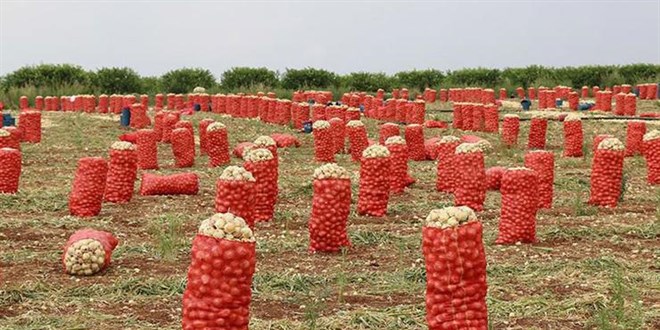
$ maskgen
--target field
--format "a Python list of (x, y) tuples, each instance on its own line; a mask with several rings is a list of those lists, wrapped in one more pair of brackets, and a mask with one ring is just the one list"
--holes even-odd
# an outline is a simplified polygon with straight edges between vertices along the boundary
[[(16, 196), (0, 195), (0, 329), (180, 329), (181, 297), (185, 288), (191, 241), (200, 222), (213, 213), (214, 183), (223, 168), (209, 169), (205, 157), (198, 157), (193, 171), (201, 174), (201, 193), (190, 197), (136, 197), (127, 205), (104, 204), (101, 216), (85, 220), (68, 216), (67, 199), (78, 158), (89, 156), (107, 156), (110, 144), (123, 132), (114, 116), (73, 113), (43, 113), (43, 142), (35, 145), (23, 144), (23, 173), (20, 191)], [(606, 121), (584, 121), (587, 157), (578, 159), (562, 158), (562, 123), (551, 121), (548, 127), (548, 149), (555, 151), (555, 208), (538, 212), (537, 244), (504, 246), (494, 245), (499, 216), (500, 192), (488, 192), (485, 211), (478, 215), (485, 228), (484, 236), (488, 265), (488, 306), (491, 329), (660, 329), (660, 188), (646, 185), (645, 161), (640, 156), (625, 159), (625, 191), (622, 204), (612, 210), (587, 206), (593, 135), (609, 133), (625, 141), (625, 123)], [(307, 222), (311, 209), (313, 161), (313, 136), (298, 134), (303, 146), (296, 149), (280, 149), (280, 193), (274, 222), (257, 225), (257, 270), (254, 277), (250, 329), (425, 329), (425, 269), (420, 246), (422, 221), (431, 209), (452, 205), (452, 196), (435, 191), (435, 162), (410, 162), (411, 174), (419, 181), (403, 194), (391, 197), (388, 216), (380, 219), (355, 215), (358, 165), (347, 155), (338, 156), (338, 163), (353, 172), (353, 212), (349, 219), (349, 232), (353, 247), (338, 255), (309, 254)], [(121, 240), (109, 269), (99, 276), (76, 278), (63, 273), (60, 261), (63, 244), (72, 232), (86, 226), (113, 232)], [(209, 113), (197, 113), (189, 118), (197, 128), (198, 120), (210, 117), (227, 124), (231, 145), (262, 135), (293, 130), (252, 120), (225, 118)], [(522, 122), (519, 148), (505, 149), (496, 134), (472, 133), (488, 139), (495, 148), (486, 154), (486, 166), (521, 166), (530, 122)], [(174, 173), (170, 145), (160, 144), (159, 155), (162, 173)], [(638, 111), (660, 111), (659, 102), (640, 101)], [(426, 137), (463, 133), (452, 130), (425, 129)], [(371, 139), (377, 137), (377, 122), (365, 118)], [(434, 116), (449, 121), (450, 113), (429, 111)], [(233, 157), (232, 165), (240, 165), (242, 161)], [(435, 103), (432, 108), (449, 108)]]

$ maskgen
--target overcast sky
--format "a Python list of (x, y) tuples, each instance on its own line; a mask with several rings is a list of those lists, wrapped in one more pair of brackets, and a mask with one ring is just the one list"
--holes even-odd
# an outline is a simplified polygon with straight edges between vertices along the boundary
[(320, 2), (302, 1), (255, 2), (184, 1), (0, 1), (0, 76), (24, 65), (43, 63), (76, 63), (87, 69), (114, 66), (130, 66), (143, 75), (160, 75), (172, 69), (184, 67), (208, 67), (218, 78), (223, 71), (235, 66), (265, 67), (282, 71), (286, 68), (320, 67), (337, 72), (374, 71), (393, 73), (404, 70), (434, 68), (442, 70), (481, 66), (498, 68), (536, 64), (555, 66), (594, 64), (660, 63), (660, 0), (640, 1), (394, 1), (363, 2), (333, 1)]

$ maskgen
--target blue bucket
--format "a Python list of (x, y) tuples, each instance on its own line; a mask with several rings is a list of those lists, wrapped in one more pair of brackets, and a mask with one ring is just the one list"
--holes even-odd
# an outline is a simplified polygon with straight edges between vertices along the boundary
[(127, 127), (130, 126), (131, 113), (129, 108), (123, 108), (121, 114), (120, 120), (121, 126)]
[(193, 108), (195, 112), (197, 112), (201, 110), (201, 105), (197, 103), (195, 104), (194, 104)]
[(12, 117), (10, 113), (4, 113), (2, 118), (3, 126), (15, 126), (15, 119)]
[(590, 103), (582, 103), (578, 105), (578, 109), (581, 111), (585, 111), (591, 109), (591, 107), (594, 105)]
[(563, 104), (563, 100), (561, 99), (556, 99), (555, 104), (557, 108), (561, 108)]
[(365, 109), (365, 106), (364, 105), (360, 105), (359, 108), (361, 113), (364, 113)]
[(532, 104), (530, 100), (525, 99), (521, 101), (521, 105), (524, 111), (526, 111), (530, 110), (531, 104)]
[(303, 123), (303, 131), (308, 134), (312, 132), (313, 128), (311, 120)]

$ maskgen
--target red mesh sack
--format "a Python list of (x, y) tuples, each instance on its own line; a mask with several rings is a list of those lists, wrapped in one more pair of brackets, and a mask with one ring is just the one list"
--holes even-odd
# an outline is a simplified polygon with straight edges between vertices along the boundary
[(494, 104), (487, 104), (484, 109), (484, 131), (487, 132), (495, 133), (499, 132), (499, 117), (498, 106)]
[(36, 96), (35, 99), (35, 109), (38, 110), (44, 110), (44, 100), (42, 96)]
[(438, 159), (437, 167), (436, 190), (449, 193), (453, 192), (455, 185), (456, 169), (454, 160), (456, 148), (462, 143), (459, 138), (452, 136), (445, 136), (440, 139), (436, 145), (436, 150), (434, 159)]
[(500, 100), (504, 100), (508, 98), (507, 91), (505, 88), (501, 88), (499, 91), (499, 98)]
[(626, 115), (625, 114), (625, 100), (626, 94), (620, 93), (615, 95), (615, 105), (614, 114), (620, 116)]
[(290, 134), (273, 133), (271, 136), (276, 143), (278, 148), (300, 147), (301, 144), (297, 137), (294, 136)]
[(392, 99), (388, 99), (385, 105), (384, 113), (381, 115), (379, 119), (381, 120), (396, 121), (397, 119), (397, 101)]
[(507, 169), (502, 175), (500, 191), (501, 193), (501, 208), (500, 219), (496, 244), (532, 243), (536, 241), (536, 216), (538, 209), (538, 203), (536, 191), (538, 186), (537, 172), (524, 168), (515, 168), (513, 169)]
[[(162, 109), (164, 106), (164, 95), (159, 93), (155, 95), (155, 109)], [(99, 101), (100, 103), (100, 100)]]
[[(242, 227), (249, 231), (251, 238), (247, 239), (226, 238), (228, 234), (222, 231), (223, 220), (214, 221), (214, 218), (221, 217), (228, 215), (233, 219), (239, 219), (230, 214), (217, 214), (201, 223), (200, 230), (192, 242), (191, 261), (188, 271), (186, 288), (183, 294), (182, 311), (183, 309), (182, 329), (186, 330), (205, 329), (218, 329), (247, 330), (249, 323), (249, 311), (251, 299), (251, 286), (256, 264), (256, 249), (254, 239), (248, 227)], [(209, 225), (207, 221), (215, 222), (222, 221), (222, 224)], [(225, 228), (230, 227), (237, 227), (232, 224), (225, 224)], [(214, 232), (220, 232), (214, 236)]]
[(157, 140), (158, 141), (162, 141), (163, 139), (164, 121), (167, 114), (165, 111), (157, 111), (154, 117), (154, 124), (153, 129), (156, 134)]
[(136, 135), (136, 139), (138, 163), (138, 168), (143, 169), (158, 169), (158, 150), (157, 141), (158, 143), (157, 135), (155, 131), (150, 129), (142, 129), (137, 131)]
[(463, 121), (462, 117), (463, 109), (462, 110), (463, 104), (458, 102), (453, 104), (453, 118), (452, 127), (455, 129), (463, 129)]
[(528, 149), (545, 149), (546, 140), (547, 124), (548, 124), (547, 119), (543, 118), (536, 118), (532, 117), (530, 127), (528, 145), (527, 144)]
[(474, 110), (474, 104), (470, 103), (465, 103), (461, 108), (462, 129), (465, 130), (472, 130), (473, 126), (473, 122), (474, 116), (473, 112)]
[(394, 106), (395, 112), (394, 121), (401, 123), (406, 121), (406, 115), (407, 105), (408, 101), (404, 99), (399, 99), (394, 102)]
[(363, 152), (361, 161), (357, 212), (361, 215), (366, 215), (378, 217), (384, 216), (387, 212), (387, 208), (389, 197), (389, 174), (391, 167), (390, 154), (387, 148), (381, 145), (372, 145)]
[(175, 161), (175, 167), (182, 168), (194, 166), (195, 156), (195, 145), (194, 138), (190, 130), (186, 128), (177, 128), (172, 131), (171, 136), (171, 140), (172, 150)]
[(617, 94), (621, 93), (621, 86), (617, 85), (614, 85), (612, 89), (612, 91), (614, 95), (619, 95)]
[(502, 177), (503, 174), (506, 169), (503, 167), (495, 166), (497, 167), (492, 167), (487, 169), (485, 173), (486, 173), (486, 184), (487, 190), (496, 190), (494, 191), (500, 190)]
[(569, 107), (570, 109), (575, 111), (578, 110), (579, 102), (578, 92), (571, 92), (570, 94), (569, 92), (568, 99)]
[(345, 121), (358, 120), (362, 119), (361, 118), (361, 114), (359, 109), (357, 108), (347, 108), (345, 112)]
[(643, 144), (643, 138), (646, 133), (646, 126), (645, 122), (641, 121), (629, 121), (627, 125), (626, 145), (625, 152), (625, 157), (631, 157), (641, 153)]
[(408, 89), (404, 88), (403, 87), (400, 91), (400, 97), (403, 99), (407, 99), (405, 100), (409, 99), (409, 93)]
[(647, 97), (647, 84), (641, 84), (637, 85), (639, 93), (639, 97), (641, 100), (645, 100)]
[(223, 213), (230, 212), (244, 219), (250, 228), (254, 228), (255, 219), (254, 218), (254, 203), (255, 199), (256, 183), (252, 174), (243, 168), (235, 166), (230, 166), (225, 169), (220, 177), (216, 182), (215, 211), (219, 213)]
[(174, 127), (179, 120), (179, 116), (176, 115), (172, 113), (168, 113), (170, 114), (165, 115), (163, 122), (162, 137), (162, 142), (169, 143), (171, 142), (171, 138), (172, 132), (174, 129)]
[(637, 98), (635, 94), (630, 93), (625, 96), (624, 101), (624, 114), (627, 116), (635, 116), (637, 107), (636, 105), (637, 101)]
[(64, 272), (71, 275), (93, 275), (106, 269), (110, 265), (112, 253), (118, 244), (118, 240), (109, 232), (95, 230), (87, 228), (78, 230), (71, 235), (67, 241), (63, 249), (62, 261)]
[(439, 128), (444, 129), (448, 128), (448, 124), (447, 123), (443, 121), (433, 120), (427, 120), (424, 122), (424, 126), (427, 128)]
[(316, 104), (312, 105), (311, 109), (312, 115), (311, 117), (313, 122), (315, 122), (321, 120), (327, 120), (326, 113), (326, 106), (322, 104)]
[(209, 159), (209, 167), (214, 167), (225, 164), (230, 162), (228, 134), (225, 125), (218, 122), (214, 122), (207, 126), (205, 135), (207, 152)]
[(121, 141), (113, 143), (110, 150), (110, 155), (104, 200), (108, 202), (119, 203), (127, 203), (132, 199), (134, 187), (134, 183), (137, 175), (137, 154), (135, 146), (128, 142)]
[(20, 128), (13, 126), (7, 126), (3, 127), (3, 129), (11, 134), (11, 138), (9, 141), (9, 147), (12, 148), (16, 149), (20, 151), (21, 150), (21, 146), (20, 144), (22, 140), (23, 132)]
[(200, 121), (198, 125), (199, 131), (200, 152), (201, 156), (207, 154), (207, 148), (208, 150), (207, 141), (207, 129), (209, 125), (215, 122), (214, 120), (209, 118), (205, 118)]
[(581, 89), (581, 97), (584, 98), (588, 98), (589, 96), (589, 87), (585, 86), (584, 85)]
[(333, 144), (333, 151), (335, 154), (344, 152), (345, 142), (345, 124), (341, 119), (337, 118), (332, 118), (329, 120), (330, 126), (330, 131), (332, 136)]
[(393, 123), (386, 123), (382, 125), (381, 125), (379, 129), (379, 142), (380, 144), (384, 144), (386, 140), (390, 137), (395, 136), (400, 136), (400, 132), (399, 127), (397, 124)]
[(140, 195), (144, 196), (159, 195), (196, 195), (199, 190), (199, 179), (197, 173), (183, 173), (168, 175), (158, 175), (147, 173), (143, 173), (141, 181)]
[(610, 138), (614, 137), (613, 136), (609, 134), (599, 134), (595, 136), (594, 137), (594, 138), (592, 146), (592, 153), (595, 154), (599, 144), (605, 139)]
[(39, 143), (41, 140), (41, 113), (38, 111), (28, 110), (24, 110), (19, 113), (19, 121), (18, 128), (23, 132), (22, 137), (22, 142), (35, 143)]
[(348, 247), (351, 245), (347, 234), (347, 222), (350, 211), (351, 201), (351, 183), (348, 171), (332, 163), (325, 164), (315, 170), (313, 184), (313, 195), (311, 215), (308, 226), (309, 227), (310, 241), (309, 252), (339, 252), (342, 247)]
[(554, 155), (551, 151), (535, 150), (526, 153), (524, 157), (524, 166), (535, 171), (537, 175), (538, 186), (536, 193), (538, 197), (539, 208), (552, 208), (554, 189)]
[(243, 166), (246, 170), (252, 173), (256, 181), (256, 185), (254, 207), (255, 222), (264, 222), (273, 220), (274, 208), (277, 200), (278, 190), (278, 171), (277, 160), (268, 149), (261, 148), (250, 150), (247, 154)]
[(563, 153), (564, 157), (583, 157), (583, 135), (582, 122), (579, 116), (568, 116), (563, 120), (564, 144), (564, 151)]
[(0, 148), (11, 148), (15, 149), (20, 150), (20, 140), (19, 133), (18, 129), (12, 131), (18, 132), (14, 134), (6, 127), (4, 128), (0, 128)]
[(485, 123), (484, 124), (485, 118), (485, 109), (483, 105), (484, 104), (474, 104), (473, 107), (472, 129), (474, 131), (484, 131)]
[(408, 151), (408, 155), (410, 159), (417, 161), (422, 161), (426, 159), (426, 154), (424, 146), (424, 135), (423, 126), (416, 124), (411, 124), (406, 126), (404, 134), (405, 136), (405, 140)]
[(11, 148), (0, 148), (0, 194), (15, 194), (18, 190), (22, 163), (21, 165), (22, 156), (19, 150)]
[(188, 129), (194, 137), (194, 131), (193, 127), (192, 122), (185, 120), (181, 121), (179, 121), (174, 125), (174, 129), (183, 128)]
[(424, 257), (426, 269), (426, 319), (429, 330), (458, 329), (488, 329), (488, 315), (486, 301), (487, 288), (486, 277), (486, 270), (487, 266), (482, 236), (483, 230), (481, 223), (477, 220), (473, 211), (465, 207), (454, 207), (431, 211), (422, 230), (422, 250)]
[(454, 178), (454, 203), (458, 206), (467, 206), (476, 211), (482, 211), (486, 193), (484, 156), (480, 147), (476, 144), (464, 143), (457, 147), (453, 158), (455, 171)]
[(601, 102), (602, 108), (601, 106), (600, 110), (607, 111), (608, 112), (612, 110), (612, 92), (608, 91), (606, 91), (602, 93), (601, 98)]
[(437, 158), (437, 144), (440, 139), (440, 138), (435, 137), (425, 140), (424, 144), (426, 159), (429, 160), (436, 160)]
[(593, 157), (591, 177), (591, 184), (589, 204), (600, 206), (612, 207), (616, 207), (620, 196), (623, 172), (624, 152), (625, 148), (621, 142), (615, 138), (609, 138), (601, 141)]
[(643, 146), (643, 154), (645, 158), (647, 166), (647, 181), (649, 184), (656, 185), (660, 184), (660, 131), (654, 130), (644, 135)]
[(136, 129), (146, 128), (151, 124), (151, 119), (147, 116), (145, 107), (138, 103), (130, 105), (130, 127)]
[(426, 105), (424, 100), (417, 100), (413, 102), (412, 111), (408, 111), (405, 122), (409, 124), (420, 124), (420, 125), (424, 123), (425, 113), (425, 109)]
[(389, 188), (391, 193), (401, 193), (410, 184), (409, 180), (411, 179), (408, 173), (408, 149), (403, 138), (397, 136), (389, 138), (386, 142), (386, 146), (390, 154)]
[(647, 94), (647, 99), (649, 100), (653, 100), (657, 99), (657, 92), (658, 86), (656, 83), (652, 83), (648, 85)]
[(448, 93), (447, 89), (440, 89), (439, 96), (439, 101), (442, 102), (448, 102)]
[(107, 177), (108, 165), (105, 159), (98, 157), (87, 157), (79, 159), (77, 169), (74, 178), (71, 191), (68, 202), (70, 214), (74, 216), (85, 217), (97, 216), (101, 210)]
[(536, 91), (534, 87), (528, 87), (528, 98), (531, 100), (535, 100), (536, 98)]
[(621, 85), (621, 92), (625, 94), (631, 93), (632, 91), (632, 86), (628, 84), (625, 84)]
[(516, 87), (516, 91), (519, 99), (524, 99), (525, 97), (525, 91), (522, 87), (518, 87), (517, 89)]
[(315, 160), (319, 162), (335, 162), (335, 147), (333, 133), (331, 128), (331, 124), (326, 121), (321, 120), (314, 122), (313, 126), (314, 146), (314, 150)]
[(27, 96), (21, 96), (19, 99), (19, 109), (22, 110), (29, 108), (29, 102)]
[(241, 142), (235, 146), (232, 152), (233, 155), (238, 158), (242, 159), (244, 154), (246, 150), (252, 149), (255, 145), (251, 142)]
[(349, 121), (346, 126), (346, 131), (349, 143), (351, 157), (353, 161), (360, 161), (362, 153), (369, 145), (367, 135), (366, 129), (364, 125), (361, 121)]
[[(108, 113), (109, 109), (109, 98), (107, 95), (103, 94), (99, 96), (99, 100), (98, 109), (99, 113)], [(52, 108), (48, 110), (54, 110)]]

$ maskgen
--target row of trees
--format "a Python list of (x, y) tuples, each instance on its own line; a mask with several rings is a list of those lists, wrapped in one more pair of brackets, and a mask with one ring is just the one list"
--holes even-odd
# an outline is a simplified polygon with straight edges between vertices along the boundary
[(286, 90), (309, 89), (322, 89), (372, 91), (382, 88), (387, 90), (403, 87), (418, 90), (426, 88), (479, 86), (497, 88), (504, 87), (510, 89), (517, 87), (566, 85), (578, 88), (584, 85), (591, 86), (609, 86), (617, 84), (647, 82), (660, 80), (660, 64), (634, 64), (618, 66), (547, 67), (535, 65), (522, 68), (491, 69), (485, 68), (470, 68), (451, 71), (442, 71), (434, 69), (405, 71), (390, 75), (383, 73), (355, 72), (345, 75), (341, 75), (322, 69), (311, 68), (297, 69), (288, 69), (283, 73), (263, 68), (236, 67), (224, 72), (218, 81), (209, 70), (200, 68), (183, 68), (170, 71), (159, 77), (142, 77), (132, 68), (102, 68), (95, 71), (86, 71), (80, 66), (68, 64), (42, 64), (23, 67), (0, 78), (0, 87), (5, 93), (9, 90), (30, 87), (40, 89), (60, 89), (64, 86), (76, 86), (80, 89), (91, 92), (118, 93), (143, 93), (152, 94), (161, 92), (184, 93), (190, 92), (196, 86), (204, 87), (211, 91), (233, 91), (257, 88), (268, 89), (280, 88)]

